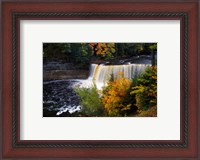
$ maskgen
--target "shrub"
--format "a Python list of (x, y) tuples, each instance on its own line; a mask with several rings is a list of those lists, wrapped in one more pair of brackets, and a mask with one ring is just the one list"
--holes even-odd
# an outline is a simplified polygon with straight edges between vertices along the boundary
[(157, 116), (157, 106), (152, 106), (154, 107), (150, 107), (147, 111), (146, 109), (145, 111), (139, 110), (136, 116), (137, 117), (153, 117)]
[(132, 107), (132, 103), (128, 103), (131, 102), (125, 98), (127, 98), (131, 96), (127, 94), (130, 92), (128, 92), (131, 87), (132, 82), (131, 81), (131, 80), (127, 78), (122, 77), (117, 79), (116, 79), (107, 83), (107, 86), (103, 88), (102, 95), (102, 101), (104, 105), (106, 111), (109, 116), (126, 116), (128, 111), (130, 111)]
[(93, 87), (87, 88), (76, 88), (74, 89), (76, 93), (77, 93), (80, 98), (82, 107), (81, 111), (82, 113), (87, 115), (88, 116), (95, 116), (102, 115), (100, 116), (104, 115), (104, 109), (101, 99), (99, 97), (98, 91), (95, 85)]
[(132, 88), (132, 92), (131, 90), (130, 95), (135, 96), (136, 101), (136, 105), (138, 108), (139, 109), (144, 111), (145, 110), (149, 109), (150, 107), (157, 106), (157, 68), (156, 66), (152, 66), (147, 68), (146, 68), (145, 72), (139, 75), (137, 82), (137, 86), (133, 87)]

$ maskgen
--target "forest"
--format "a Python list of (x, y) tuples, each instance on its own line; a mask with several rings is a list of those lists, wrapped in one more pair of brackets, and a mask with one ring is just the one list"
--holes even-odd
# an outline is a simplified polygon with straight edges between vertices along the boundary
[(129, 59), (133, 58), (137, 56), (146, 55), (152, 55), (157, 52), (157, 43), (44, 43), (43, 46), (43, 56), (44, 60), (56, 60), (61, 59), (67, 62), (79, 63), (83, 66), (87, 66), (89, 64), (93, 62), (100, 63), (105, 61), (109, 61), (114, 62), (118, 60)]

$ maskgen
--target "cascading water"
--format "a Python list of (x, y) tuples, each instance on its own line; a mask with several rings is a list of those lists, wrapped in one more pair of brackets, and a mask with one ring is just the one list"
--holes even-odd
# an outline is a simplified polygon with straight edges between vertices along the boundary
[(91, 64), (90, 67), (90, 71), (89, 75), (88, 80), (93, 80), (93, 78), (96, 72), (96, 70), (99, 65), (95, 64)]
[(90, 69), (90, 76), (89, 74), (88, 80), (90, 81), (92, 80), (96, 85), (98, 89), (101, 89), (107, 83), (110, 78), (111, 74), (113, 74), (115, 79), (119, 77), (120, 77), (120, 75), (119, 73), (123, 74), (124, 77), (127, 78), (131, 79), (132, 78), (138, 74), (144, 71), (147, 66), (149, 66), (149, 64), (133, 64), (115, 65), (107, 65), (101, 64), (99, 65), (95, 64), (91, 64)]

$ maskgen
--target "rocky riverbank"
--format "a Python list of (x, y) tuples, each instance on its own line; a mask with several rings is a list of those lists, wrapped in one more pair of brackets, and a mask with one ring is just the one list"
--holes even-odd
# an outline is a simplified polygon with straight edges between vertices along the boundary
[(89, 74), (89, 70), (50, 70), (52, 71), (47, 71), (43, 73), (43, 81), (59, 80), (70, 79), (87, 79)]
[(79, 68), (81, 67), (72, 63), (68, 63), (61, 61), (45, 61), (43, 64), (43, 81), (59, 80), (70, 79), (87, 79), (89, 75), (89, 68), (85, 69)]

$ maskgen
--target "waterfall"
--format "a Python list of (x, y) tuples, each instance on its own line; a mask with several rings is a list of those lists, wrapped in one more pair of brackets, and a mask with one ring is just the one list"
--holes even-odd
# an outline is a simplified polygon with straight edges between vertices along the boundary
[(91, 64), (90, 67), (90, 73), (88, 78), (89, 80), (93, 80), (94, 75), (98, 66), (97, 64)]
[(110, 78), (111, 74), (113, 74), (115, 79), (120, 77), (120, 75), (119, 73), (123, 74), (124, 77), (127, 78), (131, 79), (132, 78), (141, 72), (143, 72), (148, 65), (149, 67), (149, 64), (133, 64), (115, 65), (107, 65), (101, 64), (99, 65), (95, 64), (91, 64), (90, 69), (90, 74), (88, 78), (88, 80), (93, 80), (95, 83), (98, 89), (102, 88)]

